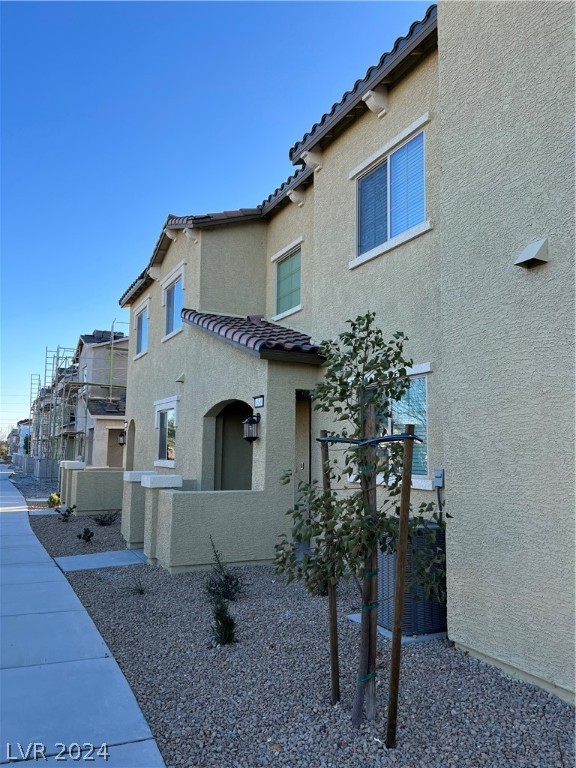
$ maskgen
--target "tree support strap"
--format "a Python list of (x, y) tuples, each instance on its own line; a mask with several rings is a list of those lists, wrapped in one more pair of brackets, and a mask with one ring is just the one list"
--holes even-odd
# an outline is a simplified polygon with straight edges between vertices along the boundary
[(375, 601), (375, 602), (362, 605), (361, 609), (363, 613), (364, 612), (368, 612), (373, 610), (377, 608), (379, 603), (377, 602), (379, 601)]
[(362, 683), (364, 683), (376, 678), (377, 675), (375, 671), (366, 675), (357, 677), (357, 682)]
[(367, 579), (378, 575), (378, 570), (365, 570), (363, 578)]

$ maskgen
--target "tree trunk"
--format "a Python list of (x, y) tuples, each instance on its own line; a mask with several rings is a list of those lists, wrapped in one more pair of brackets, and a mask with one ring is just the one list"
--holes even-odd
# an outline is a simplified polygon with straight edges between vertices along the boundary
[[(377, 577), (378, 559), (378, 542), (374, 540), (364, 564), (364, 575), (362, 593), (361, 631), (360, 646), (360, 660), (352, 716), (352, 722), (355, 727), (359, 727), (362, 721), (362, 715), (365, 696), (366, 696), (366, 713), (369, 721), (376, 718), (376, 658), (378, 581)], [(377, 463), (376, 446), (369, 446), (364, 449), (360, 478), (364, 506), (367, 513), (374, 521), (377, 515), (376, 490), (376, 467)], [(364, 439), (375, 437), (376, 430), (374, 405), (366, 409), (364, 424)]]

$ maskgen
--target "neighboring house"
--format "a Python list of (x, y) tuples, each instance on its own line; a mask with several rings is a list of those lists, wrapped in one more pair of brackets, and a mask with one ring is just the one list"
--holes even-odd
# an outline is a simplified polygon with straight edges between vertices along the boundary
[[(386, 338), (401, 329), (409, 338), (407, 352), (414, 361), (411, 386), (401, 418), (412, 419), (425, 442), (413, 472), (414, 501), (433, 501), (433, 469), (446, 469), (449, 637), (472, 653), (570, 699), (574, 697), (574, 486), (566, 465), (573, 466), (574, 244), (573, 5), (565, 3), (445, 3), (431, 9), (289, 152), (297, 173), (256, 208), (200, 216), (168, 217), (146, 268), (120, 299), (131, 311), (126, 419), (127, 429), (122, 529), (129, 546), (144, 546), (149, 559), (175, 572), (208, 565), (212, 558), (209, 536), (232, 564), (270, 561), (279, 533), (287, 530), (286, 510), (297, 501), (296, 482), (320, 476), (320, 456), (313, 437), (332, 424), (311, 408), (310, 392), (323, 374), (317, 341), (343, 332), (347, 319), (372, 309)], [(243, 428), (258, 431), (253, 443), (242, 439)], [(282, 486), (280, 476), (292, 469), (292, 483)]]
[(75, 456), (89, 466), (110, 467), (121, 467), (123, 463), (123, 450), (128, 348), (128, 338), (123, 333), (99, 330), (94, 330), (92, 334), (81, 335), (76, 348), (74, 359), (78, 369), (79, 382), (71, 409), (71, 421), (69, 426), (77, 437)]
[(17, 427), (12, 428), (7, 437), (7, 452), (10, 457), (14, 456), (18, 451), (19, 444), (20, 438), (20, 433)]

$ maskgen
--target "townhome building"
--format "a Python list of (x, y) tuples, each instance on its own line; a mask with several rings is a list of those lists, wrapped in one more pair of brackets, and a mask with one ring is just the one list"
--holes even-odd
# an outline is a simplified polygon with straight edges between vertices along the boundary
[[(445, 3), (432, 7), (289, 151), (296, 173), (256, 207), (216, 213), (167, 217), (147, 266), (119, 299), (131, 312), (122, 511), (122, 531), (129, 547), (143, 547), (149, 560), (175, 572), (208, 566), (212, 558), (210, 536), (229, 563), (269, 563), (280, 534), (288, 529), (287, 510), (298, 502), (297, 484), (320, 476), (320, 455), (314, 439), (332, 423), (312, 408), (311, 394), (323, 373), (319, 342), (345, 331), (347, 319), (373, 310), (386, 339), (399, 329), (408, 335), (406, 350), (413, 362), (410, 388), (402, 409), (424, 441), (415, 464), (412, 484), (415, 501), (433, 501), (434, 468), (444, 468), (447, 534), (448, 634), (461, 648), (573, 701), (574, 694), (574, 486), (573, 482), (574, 360), (574, 6), (566, 3)], [(280, 483), (286, 469), (293, 473), (289, 485)]]

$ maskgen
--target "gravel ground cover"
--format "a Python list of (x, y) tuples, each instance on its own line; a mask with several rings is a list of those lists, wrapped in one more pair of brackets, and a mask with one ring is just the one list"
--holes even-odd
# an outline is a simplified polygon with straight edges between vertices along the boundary
[[(119, 514), (112, 526), (100, 526), (89, 517), (72, 515), (67, 522), (63, 522), (58, 515), (35, 515), (28, 518), (33, 531), (43, 546), (52, 557), (56, 557), (126, 549), (126, 545), (120, 531), (121, 518)], [(95, 534), (88, 544), (77, 537), (87, 527)]]
[(58, 491), (58, 480), (38, 480), (32, 476), (23, 474), (17, 471), (13, 466), (13, 473), (9, 478), (14, 485), (22, 494), (27, 502), (29, 509), (33, 510), (48, 509), (48, 505), (46, 501), (36, 501), (36, 499), (47, 499), (51, 493)]
[[(124, 550), (126, 546), (120, 531), (121, 521), (120, 514), (112, 526), (100, 526), (89, 516), (72, 516), (65, 523), (56, 515), (30, 516), (29, 521), (33, 531), (49, 554), (53, 557), (58, 557), (107, 551)], [(24, 496), (30, 510), (48, 510), (48, 503), (44, 501), (34, 501), (34, 499), (47, 498), (49, 494), (58, 490), (57, 481), (37, 480), (30, 475), (16, 474), (10, 478), (13, 483)], [(95, 534), (89, 543), (77, 538), (87, 526)]]
[(378, 720), (355, 731), (350, 722), (359, 635), (359, 626), (345, 619), (345, 614), (358, 611), (359, 598), (355, 584), (346, 584), (340, 589), (339, 606), (342, 704), (332, 708), (330, 701), (325, 598), (311, 598), (299, 584), (288, 585), (269, 567), (248, 567), (240, 569), (246, 580), (245, 593), (230, 607), (237, 624), (237, 644), (219, 647), (212, 642), (211, 613), (206, 598), (203, 572), (172, 575), (161, 569), (145, 565), (68, 574), (69, 581), (89, 611), (131, 685), (169, 768), (257, 768), (274, 765), (295, 768), (403, 766), (413, 768), (521, 767), (568, 768), (574, 764), (574, 709), (551, 695), (508, 677), (451, 646), (447, 640), (403, 647), (397, 749), (387, 751), (384, 746), (390, 642), (380, 637)]

